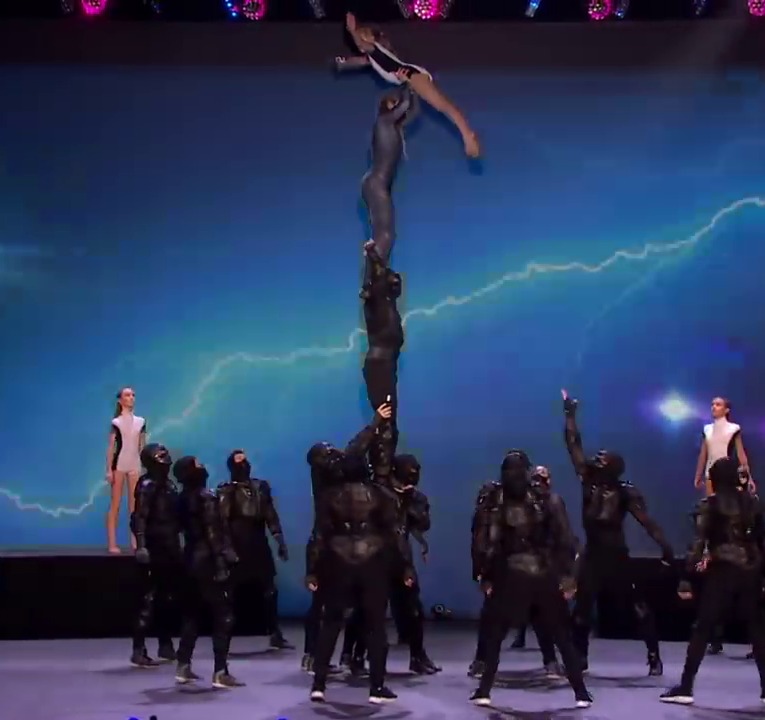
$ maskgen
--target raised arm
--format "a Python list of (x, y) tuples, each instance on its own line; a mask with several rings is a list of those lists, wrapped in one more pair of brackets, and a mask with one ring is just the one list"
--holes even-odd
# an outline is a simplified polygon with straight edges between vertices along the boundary
[(398, 89), (399, 100), (396, 106), (386, 113), (386, 117), (393, 123), (397, 123), (404, 120), (407, 122), (414, 118), (407, 118), (410, 112), (416, 113), (417, 107), (415, 103), (416, 96), (409, 85), (405, 85)]
[(653, 518), (649, 516), (645, 500), (641, 493), (634, 486), (628, 486), (624, 489), (627, 495), (627, 507), (628, 511), (643, 527), (651, 538), (662, 549), (662, 561), (668, 564), (672, 563), (674, 559), (674, 553), (672, 548), (660, 527)]
[(565, 418), (564, 435), (567, 449), (576, 473), (582, 479), (586, 470), (586, 460), (582, 444), (581, 436), (576, 421), (576, 415), (578, 404), (577, 400), (569, 396), (564, 389), (562, 392)]
[(390, 413), (385, 418), (381, 413), (381, 409), (389, 406), (383, 405), (375, 414), (371, 423), (363, 428), (346, 446), (345, 452), (350, 455), (358, 454), (359, 455), (365, 455), (368, 451), (371, 443), (380, 426), (386, 419), (390, 417)]
[(707, 444), (704, 436), (702, 434), (700, 450), (699, 452), (694, 480), (694, 485), (697, 489), (702, 486), (704, 482), (704, 476), (708, 457)]

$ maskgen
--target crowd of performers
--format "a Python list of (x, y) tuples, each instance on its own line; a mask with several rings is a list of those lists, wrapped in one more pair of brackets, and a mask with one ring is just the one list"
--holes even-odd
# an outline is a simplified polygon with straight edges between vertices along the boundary
[[(416, 112), (418, 95), (449, 116), (462, 132), (467, 155), (479, 155), (478, 140), (459, 111), (441, 94), (427, 70), (399, 61), (383, 34), (360, 26), (350, 14), (346, 25), (361, 55), (335, 59), (339, 68), (370, 66), (400, 88), (381, 98), (373, 131), (372, 164), (361, 185), (373, 236), (364, 246), (365, 270), (361, 293), (368, 343), (362, 374), (374, 419), (342, 449), (324, 441), (313, 445), (307, 453), (314, 503), (314, 524), (306, 548), (305, 586), (311, 592), (302, 668), (313, 675), (310, 700), (324, 702), (328, 677), (339, 671), (331, 662), (341, 630), (345, 629), (340, 664), (353, 675), (369, 677), (369, 701), (377, 705), (397, 699), (386, 685), (386, 614), (389, 606), (410, 652), (410, 671), (423, 675), (441, 671), (425, 652), (422, 605), (410, 538), (417, 540), (426, 556), (430, 515), (428, 499), (419, 488), (420, 464), (415, 456), (398, 452), (397, 368), (405, 334), (398, 306), (403, 278), (389, 266), (395, 233), (391, 186), (404, 150), (404, 128)], [(623, 523), (631, 515), (660, 547), (663, 563), (674, 566), (674, 553), (637, 488), (623, 479), (626, 464), (620, 454), (603, 449), (591, 457), (584, 452), (576, 419), (578, 403), (563, 391), (565, 443), (582, 490), (583, 545), (574, 535), (563, 500), (553, 491), (548, 468), (534, 465), (524, 450), (509, 450), (502, 461), (498, 480), (480, 488), (472, 519), (472, 575), (484, 594), (475, 654), (467, 674), (480, 682), (470, 699), (479, 706), (490, 706), (502, 643), (511, 628), (521, 628), (514, 645), (522, 645), (527, 622), (537, 635), (546, 674), (568, 678), (578, 707), (588, 707), (593, 700), (585, 684), (593, 607), (599, 591), (608, 589), (631, 602), (646, 647), (649, 676), (662, 676), (663, 668), (654, 616), (633, 580)], [(264, 601), (272, 648), (290, 648), (278, 624), (276, 570), (268, 538), (270, 532), (282, 561), (288, 561), (287, 546), (268, 482), (254, 478), (245, 451), (236, 448), (227, 459), (230, 478), (213, 492), (207, 489), (208, 471), (195, 456), (173, 460), (163, 444), (146, 444), (146, 421), (134, 414), (134, 392), (126, 387), (119, 395), (107, 457), (107, 476), (113, 490), (108, 522), (109, 552), (118, 553), (114, 526), (123, 486), (130, 487), (132, 541), (145, 590), (135, 626), (131, 664), (148, 669), (163, 661), (177, 661), (176, 680), (182, 684), (200, 679), (191, 668), (200, 615), (205, 606), (213, 612), (214, 687), (231, 688), (243, 685), (229, 671), (227, 661), (234, 623), (234, 596), (244, 585), (256, 586)], [(760, 604), (765, 543), (765, 521), (749, 472), (739, 426), (729, 421), (729, 403), (719, 397), (712, 402), (713, 422), (705, 428), (695, 485), (706, 485), (708, 495), (694, 512), (695, 537), (684, 563), (677, 594), (688, 599), (699, 575), (706, 579), (681, 681), (660, 697), (665, 702), (692, 703), (695, 676), (707, 648), (719, 649), (719, 626), (730, 598), (734, 598), (749, 627), (753, 653), (765, 693), (765, 619)], [(168, 632), (171, 599), (181, 598), (183, 622), (177, 651)], [(156, 619), (157, 661), (148, 655), (146, 640), (152, 618)]]

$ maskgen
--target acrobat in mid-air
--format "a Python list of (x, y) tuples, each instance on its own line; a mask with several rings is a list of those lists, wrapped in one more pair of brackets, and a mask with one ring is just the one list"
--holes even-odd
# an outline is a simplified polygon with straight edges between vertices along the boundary
[(481, 153), (478, 137), (459, 108), (445, 95), (435, 83), (431, 74), (422, 67), (404, 62), (395, 54), (391, 45), (386, 36), (381, 32), (368, 27), (358, 25), (354, 14), (348, 13), (346, 17), (346, 27), (361, 55), (335, 58), (335, 64), (338, 70), (358, 69), (368, 67), (373, 68), (381, 78), (392, 84), (400, 85), (406, 82), (423, 100), (450, 119), (462, 135), (465, 151), (469, 158), (478, 158)]

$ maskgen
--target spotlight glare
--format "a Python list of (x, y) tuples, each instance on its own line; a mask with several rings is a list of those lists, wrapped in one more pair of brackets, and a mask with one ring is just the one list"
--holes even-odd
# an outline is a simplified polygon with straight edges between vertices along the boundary
[(245, 0), (241, 9), (242, 14), (247, 20), (254, 21), (262, 20), (265, 16), (267, 11), (267, 0)]
[(619, 19), (625, 19), (628, 13), (630, 4), (630, 0), (618, 0), (613, 15)]
[(749, 12), (752, 16), (759, 17), (765, 17), (765, 0), (748, 0), (748, 6)]
[(81, 6), (85, 15), (90, 16), (96, 16), (100, 15), (106, 10), (107, 0), (81, 0)]
[(539, 7), (541, 0), (529, 0), (527, 8), (525, 13), (526, 17), (530, 18), (534, 17)]
[(433, 20), (438, 18), (441, 14), (441, 0), (414, 0), (412, 7), (412, 11), (416, 17), (422, 20)]
[(591, 20), (600, 21), (605, 20), (611, 16), (614, 9), (613, 4), (613, 0), (589, 0), (588, 5), (588, 14)]
[(695, 415), (692, 408), (682, 397), (675, 393), (669, 396), (659, 403), (658, 409), (662, 416), (673, 423), (678, 423), (687, 420)]

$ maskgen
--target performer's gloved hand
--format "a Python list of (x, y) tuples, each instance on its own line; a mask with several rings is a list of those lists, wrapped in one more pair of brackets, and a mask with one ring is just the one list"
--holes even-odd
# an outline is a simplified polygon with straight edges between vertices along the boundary
[(667, 547), (662, 548), (662, 556), (661, 561), (663, 565), (670, 568), (673, 566), (675, 559), (673, 549), (669, 546), (665, 546)]
[(277, 552), (279, 557), (283, 562), (287, 562), (289, 559), (289, 554), (288, 549), (286, 545), (282, 540), (279, 543)]
[(562, 388), (561, 393), (563, 399), (563, 403), (564, 411), (565, 415), (571, 417), (575, 416), (578, 404), (578, 400), (569, 396), (568, 392)]
[(226, 582), (229, 578), (230, 574), (224, 557), (219, 557), (216, 561), (216, 570), (213, 578), (213, 582), (220, 583)]
[(562, 592), (565, 599), (568, 600), (572, 599), (575, 596), (577, 587), (576, 586), (576, 580), (572, 577), (565, 577), (561, 580), (560, 587)]
[(684, 600), (688, 600), (692, 599), (693, 593), (691, 584), (688, 580), (683, 580), (678, 584), (678, 588), (677, 593), (680, 598)]
[(377, 408), (374, 418), (373, 423), (378, 426), (384, 422), (390, 419), (392, 415), (392, 407), (387, 401)]
[(240, 559), (234, 549), (230, 547), (226, 547), (223, 551), (223, 557), (225, 561), (228, 565), (234, 565), (238, 563)]
[(305, 578), (305, 585), (307, 589), (311, 592), (316, 592), (318, 589), (318, 578), (314, 575), (307, 575)]
[(479, 580), (481, 587), (482, 592), (489, 598), (493, 593), (493, 584), (490, 582), (483, 579), (479, 576)]
[(146, 565), (150, 563), (150, 552), (144, 547), (142, 547), (135, 550), (135, 559), (139, 564)]
[(412, 568), (408, 568), (404, 571), (403, 578), (403, 582), (405, 586), (409, 588), (413, 587), (416, 581), (416, 576)]

